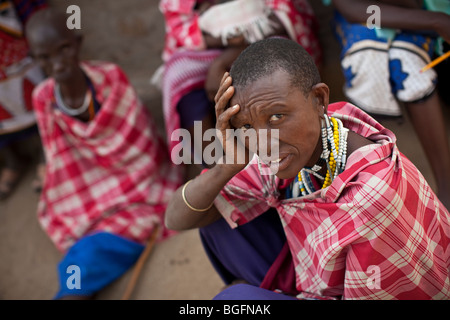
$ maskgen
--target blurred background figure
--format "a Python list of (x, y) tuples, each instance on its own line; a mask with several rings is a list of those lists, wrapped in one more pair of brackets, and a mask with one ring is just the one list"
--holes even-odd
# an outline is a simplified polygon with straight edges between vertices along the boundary
[[(433, 68), (421, 73), (421, 69), (435, 57), (443, 53), (445, 42), (450, 43), (450, 0), (383, 0), (377, 1), (355, 0), (333, 0), (332, 2), (336, 10), (335, 21), (335, 28), (338, 39), (342, 46), (341, 64), (345, 80), (344, 92), (350, 101), (373, 116), (401, 116), (403, 104), (429, 162), (437, 185), (437, 195), (447, 208), (450, 208), (450, 148), (446, 126), (441, 106), (441, 102), (437, 88), (438, 75)], [(367, 7), (376, 4), (380, 12), (380, 28), (368, 28), (367, 21), (369, 16)]]
[[(173, 234), (162, 226), (166, 205), (172, 194), (179, 184), (180, 173), (170, 162), (164, 142), (157, 134), (153, 118), (141, 101), (122, 69), (116, 64), (104, 61), (80, 60), (82, 35), (66, 26), (67, 17), (64, 12), (50, 7), (34, 15), (27, 24), (27, 35), (32, 55), (49, 77), (33, 91), (33, 104), (46, 161), (46, 170), (43, 188), (38, 206), (38, 218), (41, 226), (64, 256), (58, 267), (60, 286), (56, 298), (90, 298), (128, 270), (140, 256), (148, 239), (156, 232), (159, 241)], [(81, 271), (81, 288), (68, 287), (68, 267), (77, 265)]]
[[(44, 78), (44, 74), (28, 55), (28, 48), (24, 33), (24, 25), (35, 12), (47, 6), (45, 0), (0, 0), (0, 160), (3, 164), (0, 174), (0, 200), (7, 198), (19, 181), (23, 172), (26, 168), (22, 145), (26, 139), (38, 134), (36, 122), (31, 101), (31, 95), (34, 88)], [(34, 188), (39, 191), (41, 186), (39, 177), (33, 184)], [(38, 166), (38, 173), (42, 172), (43, 166)], [(42, 152), (40, 152), (39, 161), (43, 161)]]

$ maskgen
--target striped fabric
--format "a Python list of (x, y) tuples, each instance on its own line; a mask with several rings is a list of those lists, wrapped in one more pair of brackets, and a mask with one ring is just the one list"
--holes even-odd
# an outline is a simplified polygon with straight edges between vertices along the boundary
[[(48, 79), (35, 90), (33, 100), (38, 124), (47, 160), (47, 175), (38, 208), (39, 221), (59, 249), (65, 251), (84, 235), (97, 231), (111, 232), (142, 244), (146, 241), (156, 223), (163, 225), (163, 216), (168, 200), (180, 182), (180, 173), (172, 166), (163, 142), (156, 134), (156, 129), (146, 109), (141, 103), (126, 77), (119, 67), (113, 64), (100, 62), (85, 62), (81, 66), (94, 85), (97, 100), (102, 106), (92, 122), (84, 123), (61, 112), (54, 104), (54, 79)], [(170, 231), (163, 229), (162, 238), (169, 235)]]
[(300, 298), (355, 299), (450, 299), (450, 215), (415, 166), (397, 149), (395, 135), (358, 108), (348, 103), (337, 103), (329, 106), (329, 115), (341, 119), (346, 127), (377, 143), (358, 149), (349, 156), (345, 171), (338, 176), (329, 187), (307, 196), (293, 199), (283, 199), (279, 196), (289, 182), (260, 173), (257, 159), (230, 181), (214, 203), (233, 228), (243, 224), (265, 212), (270, 207), (275, 207), (280, 214), (294, 262), (296, 274), (296, 283)]
[(179, 143), (175, 138), (173, 142), (171, 136), (174, 131), (180, 128), (180, 117), (177, 108), (178, 103), (182, 97), (192, 91), (203, 87), (210, 64), (217, 58), (221, 51), (217, 50), (207, 50), (199, 52), (187, 51), (176, 52), (168, 62), (164, 65), (165, 71), (162, 84), (163, 110), (166, 133), (170, 152)]

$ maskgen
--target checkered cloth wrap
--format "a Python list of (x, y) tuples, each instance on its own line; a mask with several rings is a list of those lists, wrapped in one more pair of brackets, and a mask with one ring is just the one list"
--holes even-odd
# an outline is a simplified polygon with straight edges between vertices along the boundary
[[(92, 122), (84, 123), (61, 112), (54, 104), (54, 79), (48, 79), (33, 92), (33, 100), (39, 129), (47, 161), (47, 172), (44, 187), (38, 207), (38, 216), (40, 223), (60, 250), (65, 251), (84, 235), (97, 231), (110, 232), (141, 243), (146, 242), (156, 222), (162, 224), (167, 203), (174, 190), (179, 186), (180, 178), (178, 170), (171, 166), (164, 143), (158, 136), (150, 115), (141, 103), (126, 77), (119, 67), (113, 64), (101, 62), (84, 62), (81, 66), (95, 87), (97, 101), (101, 104), (101, 108)], [(172, 233), (164, 228), (161, 239)]]
[(364, 299), (450, 299), (449, 269), (450, 265), (450, 214), (439, 201), (419, 171), (397, 148), (395, 135), (359, 109), (349, 103), (337, 103), (329, 106), (329, 115), (341, 119), (346, 127), (378, 143), (360, 148), (350, 155), (344, 172), (339, 175), (329, 187), (308, 196), (284, 200), (279, 200), (277, 195), (282, 187), (288, 185), (288, 181), (260, 174), (256, 160), (228, 183), (215, 202), (216, 206), (233, 227), (246, 223), (264, 212), (270, 207), (275, 207), (280, 214), (294, 262), (299, 298)]
[[(163, 76), (161, 85), (163, 93), (163, 106), (167, 138), (170, 151), (178, 142), (171, 141), (172, 132), (180, 127), (180, 120), (176, 108), (181, 97), (194, 89), (203, 88), (209, 67), (212, 62), (220, 54), (221, 50), (207, 50), (198, 22), (199, 16), (194, 7), (197, 1), (189, 0), (160, 0), (160, 9), (165, 18), (166, 28), (165, 45), (162, 57), (165, 63)], [(313, 30), (317, 30), (314, 14), (307, 1), (303, 0), (290, 1), (286, 0), (265, 0), (266, 5), (270, 8), (282, 23), (291, 39), (301, 44), (314, 58), (318, 64), (321, 59), (321, 52), (319, 42)]]

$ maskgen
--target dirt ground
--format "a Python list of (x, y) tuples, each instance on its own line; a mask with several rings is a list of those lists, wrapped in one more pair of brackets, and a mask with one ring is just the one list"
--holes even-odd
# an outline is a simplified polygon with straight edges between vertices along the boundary
[[(81, 9), (81, 25), (84, 36), (83, 58), (112, 61), (120, 65), (125, 71), (141, 98), (151, 111), (162, 133), (164, 132), (160, 92), (148, 82), (151, 76), (161, 63), (161, 54), (164, 38), (164, 21), (158, 9), (157, 0), (130, 0), (126, 1), (90, 0), (52, 0), (51, 4), (65, 9), (70, 4), (77, 4)], [(28, 300), (51, 299), (57, 290), (56, 266), (62, 256), (55, 248), (38, 224), (36, 216), (36, 208), (38, 197), (31, 189), (31, 184), (34, 174), (32, 164), (15, 192), (9, 199), (0, 203), (0, 299), (24, 299)], [(191, 300), (210, 299), (219, 292), (223, 284), (213, 269), (202, 248), (197, 229), (181, 233), (157, 245), (145, 265), (131, 299)], [(331, 10), (322, 6), (320, 1), (310, 1), (321, 24), (320, 35), (325, 55), (324, 67), (322, 71), (323, 79), (331, 88), (331, 101), (343, 100), (342, 89), (343, 79), (339, 64), (339, 48), (332, 34), (330, 24)], [(413, 129), (407, 118), (401, 123), (397, 121), (382, 121), (397, 134), (400, 150), (408, 156), (422, 172), (434, 188), (434, 182), (431, 172)], [(131, 276), (130, 271), (99, 294), (98, 299), (120, 299)], [(447, 124), (450, 117), (447, 108), (446, 112)]]

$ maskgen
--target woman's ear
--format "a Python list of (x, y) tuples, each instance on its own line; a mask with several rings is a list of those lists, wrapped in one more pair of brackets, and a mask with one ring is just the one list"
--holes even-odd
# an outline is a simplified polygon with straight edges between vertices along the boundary
[(321, 115), (326, 114), (327, 112), (329, 101), (329, 95), (330, 91), (328, 86), (324, 83), (318, 83), (312, 87), (312, 93), (314, 94), (315, 100), (317, 104), (316, 106), (320, 116)]

